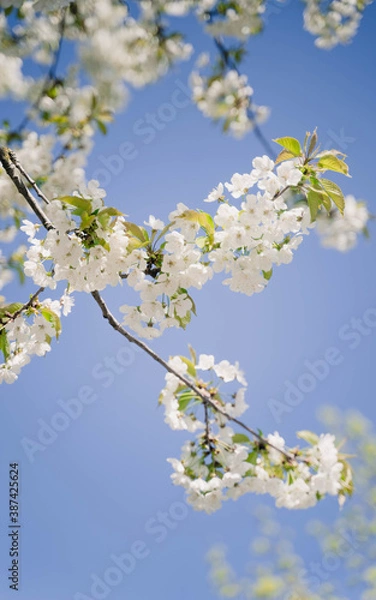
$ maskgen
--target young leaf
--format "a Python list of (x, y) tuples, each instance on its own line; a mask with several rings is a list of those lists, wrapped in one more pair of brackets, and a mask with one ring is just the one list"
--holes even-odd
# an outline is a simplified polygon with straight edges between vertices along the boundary
[(105, 215), (117, 217), (115, 216), (123, 216), (123, 213), (113, 207), (107, 207), (103, 209), (98, 213), (98, 216)]
[(331, 200), (329, 196), (325, 195), (323, 195), (323, 198), (322, 203), (327, 212), (330, 213), (331, 209)]
[(46, 320), (47, 321), (52, 324), (55, 330), (56, 338), (57, 339), (58, 339), (61, 332), (61, 322), (59, 317), (55, 312), (50, 309), (46, 307), (41, 308), (41, 313)]
[(321, 205), (322, 201), (322, 195), (319, 193), (311, 189), (308, 190), (307, 198), (308, 204), (310, 211), (311, 218), (311, 222), (314, 222), (316, 220), (319, 207)]
[(313, 152), (316, 146), (318, 138), (316, 130), (316, 128), (312, 135), (309, 145), (308, 152), (308, 156), (310, 156)]
[(198, 364), (197, 363), (197, 356), (195, 351), (193, 347), (189, 344), (188, 346), (191, 357), (191, 359), (194, 365)]
[(149, 239), (148, 235), (145, 229), (140, 227), (137, 225), (133, 223), (129, 222), (124, 222), (124, 224), (127, 230), (135, 237), (142, 242), (148, 241)]
[(295, 157), (295, 154), (294, 154), (288, 150), (284, 149), (283, 149), (278, 156), (275, 161), (275, 164), (277, 164), (283, 161), (291, 159)]
[(297, 435), (298, 438), (302, 439), (312, 445), (316, 445), (319, 440), (319, 436), (316, 434), (310, 431), (306, 430), (301, 430), (303, 431), (298, 431), (296, 435)]
[(62, 203), (69, 204), (77, 208), (79, 212), (78, 213), (86, 212), (90, 214), (92, 207), (91, 200), (79, 197), (80, 196), (63, 196), (58, 198)]
[(329, 196), (342, 214), (344, 213), (345, 203), (344, 197), (340, 187), (331, 181), (323, 178), (320, 181), (320, 182)]
[(281, 137), (283, 138), (279, 138), (272, 140), (275, 142), (280, 145), (288, 151), (292, 153), (294, 157), (301, 156), (302, 154), (302, 150), (299, 142), (297, 139), (290, 137)]
[(9, 356), (9, 346), (5, 329), (3, 329), (0, 333), (0, 351), (3, 353), (4, 359), (6, 362)]
[(195, 378), (196, 375), (196, 369), (194, 363), (186, 357), (182, 356), (179, 356), (179, 357), (187, 366), (187, 368), (188, 374)]
[(273, 274), (273, 268), (272, 268), (268, 271), (264, 271), (263, 269), (263, 274), (264, 278), (268, 281), (270, 280)]
[(1, 307), (1, 312), (12, 314), (13, 314), (20, 310), (23, 306), (23, 305), (24, 304), (15, 302)]
[(184, 412), (192, 401), (193, 400), (197, 400), (197, 396), (195, 395), (193, 391), (189, 390), (179, 395), (178, 403), (180, 412)]
[(215, 229), (215, 225), (213, 219), (210, 214), (207, 213), (201, 210), (198, 214), (198, 220), (201, 226), (206, 232), (209, 236), (213, 236)]
[(106, 135), (107, 133), (107, 128), (104, 122), (101, 120), (97, 118), (95, 120), (98, 127), (98, 128), (103, 135)]
[(349, 177), (349, 172), (348, 165), (342, 160), (332, 154), (325, 154), (319, 158), (318, 163), (318, 168), (325, 170), (329, 170), (343, 174)]
[(233, 443), (250, 443), (250, 441), (249, 437), (244, 434), (240, 433), (237, 433), (232, 436)]

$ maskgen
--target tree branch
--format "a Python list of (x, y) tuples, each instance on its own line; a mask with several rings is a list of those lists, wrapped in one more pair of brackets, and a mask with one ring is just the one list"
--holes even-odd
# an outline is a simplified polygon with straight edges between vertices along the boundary
[(49, 200), (41, 190), (33, 178), (27, 173), (19, 162), (16, 155), (12, 150), (8, 149), (9, 156), (11, 160), (16, 167), (34, 189), (39, 197), (47, 204), (51, 203)]
[(33, 211), (47, 230), (50, 230), (54, 228), (47, 216), (40, 207), (38, 203), (24, 183), (16, 170), (16, 164), (19, 164), (13, 152), (7, 148), (0, 146), (0, 161), (4, 169), (16, 187), (19, 192), (24, 198)]
[(295, 457), (271, 444), (268, 440), (236, 418), (232, 417), (223, 409), (216, 404), (211, 398), (209, 393), (205, 390), (200, 389), (192, 383), (189, 379), (182, 375), (172, 367), (162, 358), (148, 346), (124, 329), (108, 308), (105, 302), (97, 290), (90, 293), (100, 308), (103, 316), (108, 322), (114, 330), (118, 332), (130, 342), (135, 344), (151, 357), (155, 361), (159, 364), (167, 371), (176, 377), (197, 395), (203, 401), (204, 407), (210, 406), (216, 412), (222, 415), (228, 420), (233, 422), (245, 430), (258, 440), (263, 445), (271, 447), (281, 453), (289, 463), (295, 462)]
[(23, 131), (32, 118), (32, 113), (34, 110), (39, 108), (39, 105), (43, 97), (50, 87), (51, 82), (56, 79), (56, 73), (61, 54), (62, 45), (65, 31), (67, 6), (63, 10), (63, 15), (59, 25), (59, 42), (54, 54), (53, 60), (43, 82), (42, 88), (37, 98), (30, 108), (29, 112), (24, 117), (16, 129), (10, 132), (10, 137), (19, 136)]
[(14, 314), (9, 315), (7, 322), (1, 327), (0, 328), (0, 335), (4, 329), (5, 329), (7, 324), (11, 321), (13, 321), (23, 312), (29, 308), (33, 306), (34, 302), (36, 301), (38, 297), (45, 289), (44, 287), (40, 287), (30, 298), (28, 302), (26, 302), (23, 306), (13, 313)]
[[(274, 159), (276, 158), (276, 154), (274, 150), (269, 143), (265, 137), (256, 121), (256, 116), (252, 108), (252, 101), (250, 106), (247, 110), (248, 115), (250, 119), (253, 123), (253, 131), (256, 136), (263, 147), (268, 154), (270, 156)], [(239, 76), (241, 75), (238, 67), (235, 61), (232, 59), (228, 49), (225, 46), (223, 42), (218, 36), (214, 37), (214, 42), (226, 66), (230, 69), (236, 71)]]
[[(130, 343), (134, 343), (167, 371), (175, 376), (198, 396), (203, 402), (205, 409), (209, 406), (215, 411), (245, 430), (258, 440), (262, 444), (270, 447), (281, 453), (290, 464), (295, 462), (294, 456), (276, 447), (265, 438), (236, 418), (232, 417), (212, 400), (210, 394), (206, 390), (200, 389), (189, 381), (189, 379), (180, 374), (161, 357), (143, 342), (135, 337), (123, 328), (119, 322), (109, 310), (105, 302), (98, 291), (94, 291), (90, 293), (100, 308), (103, 316), (108, 322), (112, 328), (126, 338)], [(0, 146), (0, 160), (5, 170), (19, 191), (24, 197), (47, 230), (51, 230), (55, 228), (48, 219), (15, 170), (15, 164), (19, 165), (18, 161), (13, 152), (6, 148)], [(34, 295), (29, 302), (20, 309), (21, 312), (32, 303), (37, 295), (44, 288), (40, 288)], [(289, 185), (275, 195), (276, 198), (284, 193)], [(23, 174), (25, 170), (21, 167)]]

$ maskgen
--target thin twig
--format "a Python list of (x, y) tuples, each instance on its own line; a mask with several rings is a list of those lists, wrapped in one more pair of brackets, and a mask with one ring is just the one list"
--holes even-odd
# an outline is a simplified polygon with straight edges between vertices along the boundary
[[(130, 342), (136, 345), (140, 348), (167, 371), (175, 376), (190, 389), (203, 401), (204, 407), (210, 406), (214, 411), (220, 414), (228, 420), (233, 422), (245, 430), (258, 440), (264, 445), (272, 448), (282, 454), (289, 463), (295, 463), (295, 457), (275, 446), (257, 432), (252, 429), (236, 418), (232, 417), (221, 407), (216, 404), (211, 398), (210, 393), (195, 386), (190, 380), (179, 373), (154, 351), (143, 342), (135, 337), (123, 328), (119, 322), (110, 311), (105, 302), (98, 291), (94, 291), (90, 293), (100, 308), (103, 316), (108, 322), (114, 330), (118, 332)], [(8, 149), (0, 146), (0, 160), (4, 168), (16, 187), (25, 198), (46, 229), (50, 230), (55, 228), (44, 214), (36, 201), (24, 184), (15, 170), (15, 165), (11, 162)], [(39, 289), (25, 306), (32, 304), (33, 299), (40, 291)], [(275, 197), (281, 195), (288, 188), (284, 188)], [(21, 312), (25, 309), (22, 306)]]
[(45, 289), (44, 287), (40, 287), (30, 298), (28, 302), (27, 302), (21, 307), (16, 311), (13, 314), (9, 315), (7, 322), (1, 327), (0, 328), (0, 333), (5, 329), (7, 324), (11, 321), (14, 321), (21, 313), (25, 311), (29, 308), (33, 306), (34, 303), (38, 297)]
[(8, 149), (9, 156), (11, 160), (16, 167), (34, 189), (39, 197), (47, 204), (51, 203), (41, 190), (34, 179), (27, 173), (19, 162), (16, 155), (12, 150)]
[(59, 27), (59, 42), (54, 54), (53, 60), (43, 82), (42, 88), (37, 98), (30, 108), (29, 110), (15, 130), (11, 131), (9, 135), (13, 135), (19, 136), (31, 120), (33, 111), (39, 108), (39, 105), (45, 94), (49, 89), (51, 81), (55, 80), (58, 64), (60, 59), (65, 30), (66, 20), (66, 16), (67, 6), (63, 10), (63, 15)]
[(187, 378), (172, 367), (161, 357), (148, 346), (124, 329), (108, 308), (105, 302), (97, 290), (91, 293), (94, 299), (101, 309), (103, 317), (108, 321), (112, 328), (126, 338), (129, 342), (133, 343), (139, 347), (154, 360), (162, 366), (167, 371), (176, 377), (197, 395), (203, 401), (204, 405), (210, 406), (213, 410), (244, 429), (263, 444), (272, 448), (284, 455), (285, 459), (289, 462), (295, 462), (295, 457), (275, 446), (257, 432), (252, 429), (236, 418), (232, 417), (223, 409), (216, 404), (211, 398), (209, 393), (205, 390), (200, 389)]
[[(253, 123), (253, 131), (255, 135), (268, 154), (274, 159), (276, 158), (276, 154), (274, 150), (269, 143), (265, 137), (256, 121), (256, 117), (255, 113), (252, 109), (252, 101), (250, 105), (247, 109), (248, 116)], [(218, 37), (214, 37), (214, 42), (226, 66), (230, 69), (235, 71), (240, 76), (241, 74), (237, 65), (235, 61), (231, 57), (229, 50), (225, 46), (222, 40)]]
[(4, 169), (13, 182), (19, 192), (24, 198), (43, 225), (47, 230), (51, 230), (54, 228), (47, 216), (41, 208), (36, 200), (24, 183), (23, 181), (17, 172), (14, 162), (15, 157), (14, 153), (7, 148), (0, 146), (0, 161)]

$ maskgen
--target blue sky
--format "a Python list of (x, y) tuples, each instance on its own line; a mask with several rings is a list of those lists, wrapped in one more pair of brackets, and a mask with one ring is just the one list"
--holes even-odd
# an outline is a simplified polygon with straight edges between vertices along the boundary
[[(251, 511), (261, 503), (272, 504), (265, 498), (247, 496), (209, 517), (185, 507), (182, 490), (171, 485), (167, 457), (178, 455), (185, 436), (168, 429), (156, 404), (165, 373), (146, 356), (132, 350), (103, 320), (90, 297), (77, 296), (75, 311), (63, 322), (64, 333), (47, 358), (33, 360), (15, 385), (1, 387), (0, 492), (1, 519), (0, 564), (0, 597), (6, 599), (13, 597), (5, 582), (8, 559), (7, 520), (7, 474), (9, 461), (21, 463), (21, 600), (73, 600), (79, 591), (89, 597), (93, 575), (102, 578), (116, 556), (133, 554), (137, 559), (126, 558), (132, 571), (105, 596), (113, 600), (163, 598), (167, 600), (216, 597), (207, 580), (206, 553), (215, 542), (228, 542), (232, 560), (242, 573), (255, 524)], [(152, 346), (165, 357), (185, 352), (189, 341), (198, 351), (240, 362), (249, 382), (247, 422), (266, 431), (278, 430), (293, 445), (296, 429), (321, 429), (315, 417), (318, 406), (330, 402), (342, 408), (354, 406), (375, 420), (374, 395), (376, 375), (371, 363), (376, 349), (376, 328), (361, 336), (354, 350), (347, 338), (354, 317), (363, 319), (367, 310), (376, 308), (376, 285), (374, 275), (375, 229), (371, 241), (363, 241), (348, 255), (322, 249), (314, 233), (304, 241), (291, 264), (277, 269), (266, 291), (250, 298), (233, 294), (216, 279), (197, 295), (198, 315), (186, 332), (169, 332)], [(251, 42), (245, 68), (255, 92), (255, 101), (272, 107), (272, 115), (262, 130), (268, 139), (288, 135), (301, 138), (316, 126), (324, 145), (338, 147), (348, 155), (352, 178), (342, 181), (344, 191), (366, 200), (374, 214), (374, 99), (376, 94), (374, 37), (376, 6), (369, 7), (353, 44), (327, 52), (318, 50), (302, 26), (302, 6), (291, 2), (270, 16), (265, 32)], [(105, 137), (98, 135), (88, 169), (89, 179), (105, 167), (108, 201), (128, 214), (131, 221), (142, 222), (151, 214), (164, 219), (179, 201), (198, 208), (214, 185), (250, 168), (252, 158), (264, 152), (252, 134), (238, 142), (226, 136), (180, 95), (180, 107), (166, 124), (159, 116), (168, 115), (177, 90), (185, 89), (191, 64), (180, 65), (156, 85), (134, 93), (128, 108)], [(335, 346), (342, 360), (278, 423), (271, 409), (271, 399), (283, 401), (289, 381), (295, 384), (307, 370), (306, 361), (316, 362)], [(313, 517), (330, 521), (339, 513), (335, 500), (329, 500), (304, 513), (277, 512), (280, 519), (296, 532), (297, 546), (306, 561), (320, 558), (319, 549), (307, 542), (303, 525)], [(25, 438), (36, 441), (40, 427), (54, 419), (64, 403), (79, 396), (88, 400), (80, 415), (30, 458), (21, 444)], [(109, 172), (108, 164), (125, 142), (132, 157), (116, 175)], [(191, 19), (183, 26), (200, 51), (210, 44)], [(126, 286), (103, 294), (113, 310), (128, 301)], [(159, 126), (147, 135), (141, 129), (148, 114), (157, 114)], [(28, 296), (14, 285), (6, 294), (15, 301)], [(10, 109), (16, 123), (19, 119), (18, 106)]]

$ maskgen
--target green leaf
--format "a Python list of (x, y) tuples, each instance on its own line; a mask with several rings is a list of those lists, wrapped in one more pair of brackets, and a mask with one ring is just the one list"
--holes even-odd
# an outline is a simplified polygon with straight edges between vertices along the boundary
[(61, 322), (59, 317), (55, 312), (50, 309), (46, 307), (42, 307), (44, 308), (41, 308), (41, 313), (46, 320), (47, 321), (52, 324), (55, 330), (56, 338), (57, 339), (58, 339), (61, 332)]
[(103, 135), (106, 135), (107, 133), (107, 128), (105, 124), (103, 121), (97, 118), (96, 120), (95, 118), (96, 123), (98, 127), (98, 128)]
[(321, 184), (324, 188), (328, 195), (337, 207), (342, 215), (344, 213), (345, 203), (344, 197), (341, 188), (336, 184), (329, 180), (323, 178), (319, 180)]
[(197, 316), (197, 310), (196, 305), (193, 299), (189, 293), (187, 293), (187, 296), (191, 302), (192, 306), (191, 308), (191, 312), (195, 315), (193, 316)]
[(78, 210), (78, 215), (82, 214), (82, 212), (86, 212), (90, 215), (92, 208), (92, 204), (90, 199), (87, 199), (76, 196), (64, 196), (56, 198), (63, 203), (68, 204), (77, 208)]
[(329, 196), (325, 195), (323, 195), (323, 198), (322, 203), (327, 212), (330, 213), (331, 209), (331, 200)]
[(273, 274), (273, 268), (272, 268), (268, 271), (264, 271), (263, 269), (263, 274), (264, 278), (268, 281), (270, 280)]
[(180, 327), (181, 327), (184, 331), (189, 323), (190, 323), (191, 319), (191, 313), (189, 310), (184, 317), (180, 317), (177, 313), (175, 309), (174, 312), (174, 317), (178, 322)]
[(323, 195), (311, 189), (308, 190), (307, 198), (308, 204), (310, 211), (311, 218), (311, 222), (315, 221), (317, 217), (319, 206), (321, 205), (322, 201), (322, 197)]
[(351, 467), (347, 461), (345, 460), (340, 460), (340, 461), (343, 465), (343, 467), (341, 475), (342, 484), (345, 489), (345, 492), (350, 496), (353, 494), (354, 486), (353, 487), (352, 471)]
[(195, 351), (191, 345), (189, 344), (188, 346), (191, 358), (192, 361), (195, 366), (197, 363), (197, 356)]
[(277, 164), (283, 161), (291, 159), (295, 157), (295, 154), (294, 154), (288, 150), (284, 149), (285, 150), (282, 150), (278, 156), (275, 161), (275, 164)]
[(187, 357), (181, 356), (178, 357), (187, 365), (187, 368), (188, 374), (195, 378), (196, 375), (196, 371), (195, 364), (190, 360)]
[(129, 222), (124, 222), (124, 224), (127, 230), (128, 231), (135, 237), (142, 242), (149, 241), (149, 237), (147, 231), (143, 228), (133, 223)]
[(302, 150), (300, 144), (298, 140), (292, 137), (280, 137), (282, 138), (277, 138), (273, 140), (275, 142), (280, 145), (288, 151), (292, 153), (294, 157), (301, 156), (302, 154)]
[(200, 213), (198, 211), (190, 209), (189, 209), (180, 215), (180, 218), (183, 218), (191, 222), (194, 222), (199, 224), (199, 217)]
[(319, 440), (319, 436), (316, 434), (308, 430), (302, 430), (297, 432), (297, 437), (303, 440), (312, 445), (316, 445)]
[(88, 229), (92, 224), (95, 220), (97, 218), (93, 215), (89, 215), (85, 210), (81, 215), (81, 223), (80, 228), (81, 230)]
[(250, 440), (248, 436), (244, 434), (240, 433), (237, 433), (232, 436), (233, 443), (250, 443)]
[(0, 350), (3, 354), (5, 362), (9, 357), (9, 346), (5, 329), (3, 329), (0, 333)]
[(333, 171), (349, 176), (349, 172), (348, 165), (344, 161), (340, 159), (336, 156), (332, 154), (325, 154), (319, 158), (318, 162), (318, 166), (320, 169)]
[(113, 207), (107, 207), (103, 209), (98, 213), (98, 216), (106, 215), (111, 217), (112, 216), (116, 217), (119, 216), (123, 216), (123, 213)]
[(105, 228), (107, 227), (112, 216), (113, 217), (118, 217), (123, 216), (123, 213), (112, 207), (107, 207), (98, 212), (97, 217), (98, 220), (102, 227)]
[(6, 312), (12, 314), (16, 313), (19, 310), (23, 307), (23, 304), (21, 303), (12, 303), (1, 307), (1, 312)]
[(180, 411), (184, 412), (192, 401), (193, 400), (197, 400), (197, 396), (195, 395), (193, 391), (189, 390), (179, 395), (178, 403)]
[(107, 252), (110, 252), (110, 246), (108, 242), (105, 239), (101, 238), (97, 238), (96, 243), (95, 245), (99, 245), (104, 248)]
[(210, 237), (214, 236), (215, 229), (215, 225), (213, 219), (210, 214), (207, 213), (203, 211), (198, 212), (198, 221), (201, 226)]
[(131, 236), (133, 237), (129, 237), (129, 239), (127, 247), (127, 251), (130, 252), (136, 249), (139, 249), (145, 246), (147, 243), (141, 241), (135, 237)]
[(157, 236), (156, 241), (157, 241), (161, 240), (164, 236), (169, 230), (173, 224), (174, 223), (168, 223), (162, 230), (157, 232)]
[(256, 465), (259, 454), (257, 450), (253, 450), (248, 456), (246, 460), (246, 462), (250, 463), (251, 464)]

